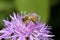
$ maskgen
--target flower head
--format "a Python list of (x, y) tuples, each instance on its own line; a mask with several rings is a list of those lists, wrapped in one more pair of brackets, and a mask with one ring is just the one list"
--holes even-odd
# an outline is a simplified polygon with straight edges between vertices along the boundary
[(1, 36), (0, 34), (0, 40), (4, 39), (3, 38), (7, 40), (9, 39), (12, 40), (53, 40), (49, 37), (53, 37), (55, 35), (50, 35), (49, 32), (50, 34), (49, 28), (50, 30), (49, 26), (46, 26), (45, 22), (44, 24), (40, 23), (39, 19), (40, 21), (40, 17), (34, 13), (30, 14), (32, 15), (26, 15), (26, 13), (23, 17), (23, 15), (15, 14), (14, 12), (12, 17), (10, 14), (11, 21), (7, 20), (3, 20), (5, 28), (4, 28), (1, 30), (0, 31)]

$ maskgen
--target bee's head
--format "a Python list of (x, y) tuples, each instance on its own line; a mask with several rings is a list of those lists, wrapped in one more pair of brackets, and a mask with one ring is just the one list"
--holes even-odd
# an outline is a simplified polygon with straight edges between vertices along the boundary
[(24, 23), (27, 19), (28, 20), (29, 17), (28, 16), (24, 16), (26, 17), (22, 18), (22, 20)]

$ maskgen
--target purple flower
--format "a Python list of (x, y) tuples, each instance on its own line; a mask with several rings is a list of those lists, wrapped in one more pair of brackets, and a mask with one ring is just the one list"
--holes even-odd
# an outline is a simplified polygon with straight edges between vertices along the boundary
[[(52, 32), (49, 31), (50, 27), (48, 25), (47, 27), (45, 23), (42, 23), (44, 24), (40, 23), (39, 19), (40, 21), (40, 17), (34, 13), (33, 13), (29, 16), (35, 16), (39, 18), (37, 20), (35, 24), (32, 20), (28, 20), (28, 23), (23, 22), (23, 20), (21, 20), (27, 16), (26, 13), (23, 17), (23, 15), (16, 14), (14, 12), (12, 17), (10, 14), (11, 21), (7, 20), (3, 20), (4, 24), (4, 27), (6, 27), (1, 30), (0, 31), (0, 40), (4, 39), (7, 40), (53, 40), (51, 37), (55, 36), (53, 35), (48, 34)], [(26, 20), (25, 19), (25, 21), (26, 21)]]

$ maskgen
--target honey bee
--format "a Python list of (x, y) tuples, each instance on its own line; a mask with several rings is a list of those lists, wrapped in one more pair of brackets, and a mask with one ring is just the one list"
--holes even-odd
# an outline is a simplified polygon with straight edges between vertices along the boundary
[(22, 22), (29, 23), (31, 21), (35, 23), (37, 23), (37, 16), (29, 15), (25, 16), (22, 20), (24, 21)]

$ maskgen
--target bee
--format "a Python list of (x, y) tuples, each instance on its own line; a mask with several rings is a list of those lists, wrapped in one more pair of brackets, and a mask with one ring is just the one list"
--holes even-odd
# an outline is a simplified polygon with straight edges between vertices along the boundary
[(24, 21), (22, 22), (29, 23), (31, 21), (35, 23), (37, 23), (37, 16), (29, 15), (25, 16), (22, 20)]

